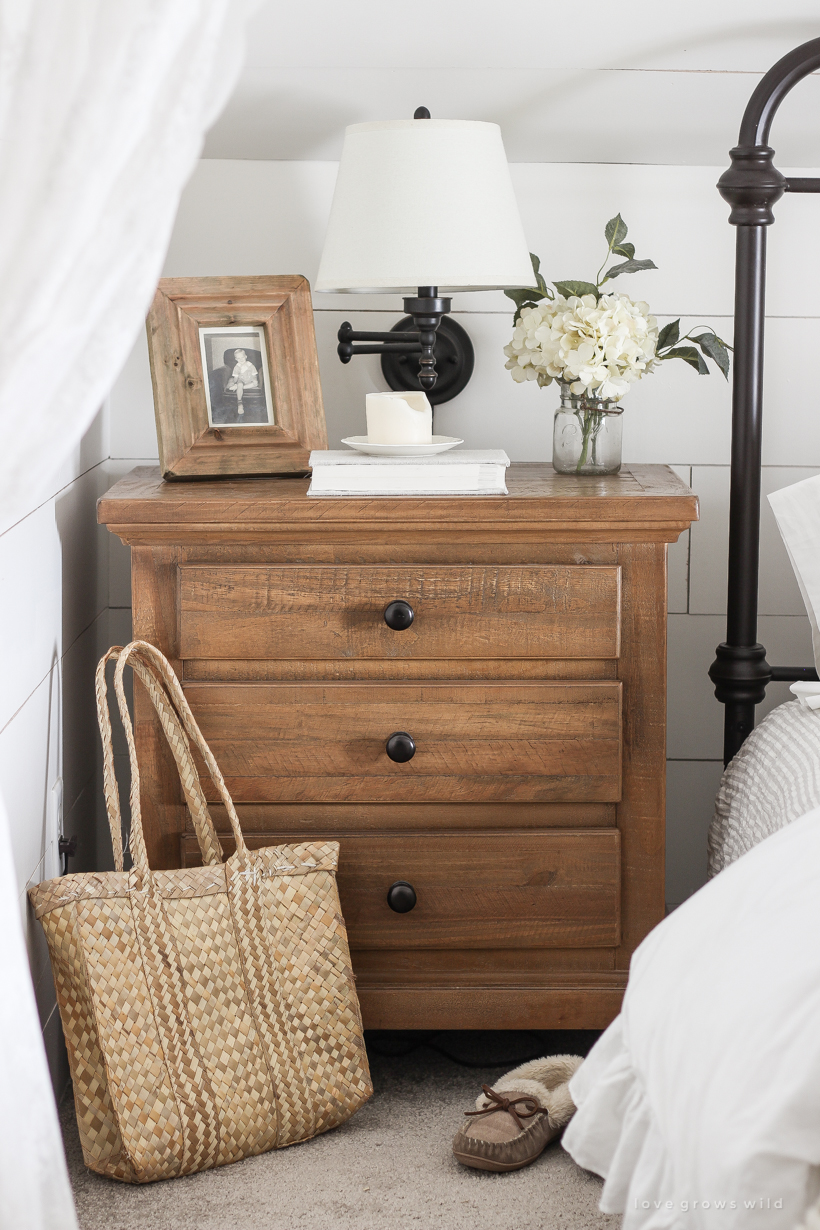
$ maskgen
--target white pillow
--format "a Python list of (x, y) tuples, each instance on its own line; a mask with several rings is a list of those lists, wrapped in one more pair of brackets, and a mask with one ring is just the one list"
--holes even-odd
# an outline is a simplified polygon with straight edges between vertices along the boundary
[(623, 1230), (730, 1230), (793, 1230), (820, 1192), (820, 807), (760, 843), (693, 896), (649, 935), (633, 956), (622, 1013), (601, 1038), (569, 1085), (578, 1109), (564, 1136), (564, 1147), (580, 1165), (605, 1177), (601, 1210), (624, 1215)]
[(768, 497), (796, 577), (811, 625), (815, 665), (820, 675), (820, 476), (816, 476), (772, 493)]

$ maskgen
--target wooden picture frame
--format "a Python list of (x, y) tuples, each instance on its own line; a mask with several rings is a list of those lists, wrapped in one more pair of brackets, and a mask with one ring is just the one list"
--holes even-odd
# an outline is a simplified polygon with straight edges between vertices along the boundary
[(303, 276), (280, 276), (177, 278), (161, 279), (147, 319), (148, 339), (161, 469), (165, 479), (172, 479), (307, 472), (310, 450), (328, 448), (309, 284)]

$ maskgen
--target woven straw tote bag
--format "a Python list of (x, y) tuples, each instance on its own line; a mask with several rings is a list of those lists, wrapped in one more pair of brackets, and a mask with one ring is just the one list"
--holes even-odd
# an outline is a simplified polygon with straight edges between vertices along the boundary
[[(40, 884), (29, 895), (46, 933), (69, 1057), (80, 1134), (86, 1166), (109, 1177), (140, 1183), (187, 1174), (300, 1141), (339, 1125), (365, 1102), (372, 1091), (345, 930), (335, 882), (338, 843), (309, 843), (248, 850), (225, 783), (167, 660), (152, 645), (139, 641), (109, 650), (96, 669), (97, 706), (104, 751), (104, 786), (116, 871), (70, 875)], [(203, 867), (153, 872), (149, 869), (141, 822), (139, 774), (134, 739), (123, 686), (123, 669), (129, 661), (151, 698), (174, 755), (202, 854)], [(116, 658), (115, 689), (127, 740), (131, 767), (131, 871), (124, 871), (120, 811), (106, 692), (105, 664)], [(200, 783), (190, 744), (198, 749), (226, 807), (237, 851), (225, 861)]]

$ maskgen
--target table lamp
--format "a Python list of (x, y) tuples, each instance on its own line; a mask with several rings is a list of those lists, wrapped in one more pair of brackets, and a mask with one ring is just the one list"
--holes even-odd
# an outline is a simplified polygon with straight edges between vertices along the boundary
[[(347, 127), (329, 223), (315, 289), (323, 293), (403, 293), (407, 317), (387, 333), (354, 331), (345, 321), (338, 332), (338, 357), (346, 364), (354, 354), (381, 354), (384, 375), (392, 389), (423, 389), (434, 404), (455, 396), (469, 382), (474, 358), (468, 336), (455, 321), (441, 322), (450, 309), (451, 292), (531, 287), (535, 280), (498, 125), (486, 122), (431, 119), (426, 108), (418, 108), (412, 120), (366, 122)], [(419, 355), (417, 373), (408, 357)], [(436, 360), (446, 368), (440, 380)]]

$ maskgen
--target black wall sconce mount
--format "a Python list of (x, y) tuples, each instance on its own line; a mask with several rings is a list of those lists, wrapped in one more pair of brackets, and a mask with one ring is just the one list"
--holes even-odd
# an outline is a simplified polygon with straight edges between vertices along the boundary
[(341, 361), (347, 364), (355, 354), (380, 354), (382, 372), (390, 388), (396, 391), (424, 391), (432, 405), (444, 403), (462, 392), (472, 376), (475, 359), (472, 343), (464, 327), (446, 316), (450, 309), (450, 299), (438, 297), (435, 287), (419, 288), (418, 297), (404, 298), (404, 309), (408, 314), (396, 323), (389, 332), (356, 331), (348, 321), (343, 322), (338, 332), (337, 352)]

